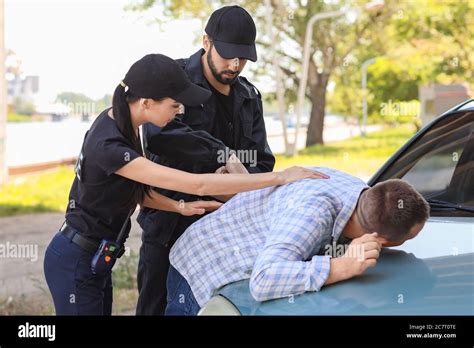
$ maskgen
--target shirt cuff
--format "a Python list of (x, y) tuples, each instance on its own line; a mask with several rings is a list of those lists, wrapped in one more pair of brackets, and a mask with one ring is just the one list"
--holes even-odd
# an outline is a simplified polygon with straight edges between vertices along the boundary
[(331, 257), (327, 255), (321, 256), (323, 255), (317, 255), (312, 258), (311, 262), (310, 273), (310, 289), (307, 289), (307, 291), (319, 291), (326, 281), (329, 276), (330, 270), (330, 261)]

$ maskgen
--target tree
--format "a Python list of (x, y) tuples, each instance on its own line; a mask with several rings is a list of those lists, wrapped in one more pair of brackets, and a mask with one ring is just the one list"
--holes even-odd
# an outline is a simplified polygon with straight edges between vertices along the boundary
[(15, 97), (13, 100), (13, 108), (15, 112), (22, 115), (26, 115), (30, 116), (35, 113), (36, 110), (33, 102), (29, 100), (26, 100), (20, 97)]
[(5, 75), (6, 71), (5, 62), (6, 55), (5, 54), (5, 43), (4, 30), (5, 26), (4, 15), (4, 5), (3, 1), (0, 1), (0, 185), (3, 185), (7, 181), (8, 177), (8, 172), (6, 162), (6, 147), (5, 147), (7, 111), (6, 98), (6, 84)]
[[(368, 14), (363, 12), (355, 21), (345, 17), (320, 21), (316, 23), (314, 31), (308, 82), (307, 96), (311, 103), (311, 110), (306, 145), (310, 145), (323, 142), (323, 133), (326, 99), (326, 93), (329, 81), (335, 69), (343, 64), (358, 45), (371, 46), (370, 37), (368, 33), (372, 30), (381, 30), (391, 15), (391, 6), (381, 12)], [(317, 13), (339, 9), (343, 7), (350, 8), (354, 2), (348, 0), (333, 2), (329, 2), (321, 0), (303, 1), (290, 1), (272, 0), (271, 5), (274, 19), (273, 28), (278, 31), (281, 39), (281, 49), (279, 53), (280, 68), (288, 79), (286, 88), (289, 93), (287, 97), (290, 101), (294, 101), (295, 97), (294, 89), (298, 86), (306, 24), (313, 15)], [(165, 0), (159, 1), (147, 0), (135, 3), (133, 9), (142, 11), (148, 10), (154, 6), (159, 6), (164, 13), (174, 18), (178, 18), (185, 13), (191, 14), (199, 18), (208, 17), (210, 12), (205, 13), (200, 9), (212, 7), (216, 8), (226, 4), (225, 0), (211, 2), (194, 0), (191, 7), (187, 2), (176, 0)], [(258, 30), (258, 42), (264, 50), (273, 44), (270, 40), (265, 28), (265, 8), (263, 2), (242, 1), (239, 3), (252, 14), (257, 24)], [(260, 50), (260, 66), (266, 68), (272, 63), (269, 57)]]
[(8, 49), (6, 50), (5, 65), (5, 73), (7, 80), (11, 80), (20, 77), (22, 73), (21, 65), (21, 61), (17, 56), (14, 51)]
[[(360, 110), (358, 103), (346, 102), (360, 100), (360, 63), (369, 57), (378, 57), (375, 64), (371, 65), (368, 71), (368, 89), (369, 115), (373, 119), (381, 119), (381, 107), (390, 102), (414, 101), (418, 98), (418, 86), (429, 83), (449, 83), (470, 82), (474, 88), (474, 56), (469, 54), (474, 48), (474, 2), (470, 1), (427, 1), (423, 8), (414, 2), (404, 2), (399, 4), (387, 25), (382, 32), (371, 32), (375, 37), (370, 41), (377, 42), (377, 37), (383, 39), (377, 43), (377, 49), (370, 51), (366, 49), (355, 49), (352, 58), (344, 69), (336, 69), (332, 79), (336, 87), (331, 93), (330, 107), (332, 111), (348, 115), (356, 115)], [(381, 120), (388, 121), (394, 120), (384, 116)], [(396, 121), (404, 120), (399, 117)], [(414, 120), (418, 127), (418, 120)]]
[(412, 47), (424, 55), (425, 63), (428, 58), (434, 65), (430, 72), (429, 79), (434, 82), (442, 82), (446, 83), (468, 81), (474, 87), (474, 43), (474, 2), (470, 0), (446, 0), (444, 1), (430, 1), (426, 6), (420, 7), (413, 3), (407, 3), (406, 8), (396, 26), (397, 35), (402, 39), (406, 37)]
[[(346, 114), (355, 115), (360, 113), (360, 66), (365, 60), (375, 57), (383, 57), (369, 68), (369, 110), (373, 115), (380, 111), (380, 105), (388, 100), (411, 100), (417, 97), (418, 84), (429, 82), (450, 82), (467, 81), (474, 84), (474, 57), (471, 53), (474, 49), (474, 2), (469, 0), (426, 1), (422, 7), (417, 1), (386, 0), (383, 9), (376, 12), (362, 11), (356, 18), (350, 15), (316, 22), (313, 33), (311, 57), (306, 95), (311, 107), (306, 146), (322, 143), (328, 86), (333, 84), (338, 92), (329, 94), (336, 99), (331, 101), (331, 107), (335, 110), (345, 110)], [(306, 25), (313, 14), (347, 8), (362, 7), (368, 2), (343, 0), (330, 1), (320, 0), (270, 0), (273, 13), (273, 30), (278, 33), (280, 46), (277, 59), (281, 70), (285, 75), (285, 100), (290, 104), (295, 102), (301, 69), (301, 62)], [(178, 0), (147, 0), (133, 2), (133, 10), (147, 11), (156, 6), (168, 18), (182, 18), (186, 15), (206, 20), (212, 9), (227, 5), (228, 1), (216, 1), (194, 0), (186, 2)], [(264, 1), (243, 0), (238, 2), (252, 14), (258, 29), (259, 61), (255, 72), (266, 75), (275, 62), (267, 49), (274, 45), (265, 23), (267, 8)]]

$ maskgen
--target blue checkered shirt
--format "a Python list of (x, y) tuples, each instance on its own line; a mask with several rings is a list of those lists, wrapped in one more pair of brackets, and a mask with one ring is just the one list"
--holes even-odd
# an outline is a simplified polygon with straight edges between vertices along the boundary
[(295, 295), (308, 291), (319, 291), (328, 277), (330, 268), (330, 256), (325, 255), (328, 246), (337, 241), (354, 210), (361, 192), (367, 185), (359, 179), (342, 172), (326, 168), (314, 167), (316, 169), (329, 175), (329, 180), (307, 179), (282, 186), (272, 187), (238, 194), (215, 212), (204, 217), (189, 227), (175, 244), (170, 253), (170, 262), (188, 282), (197, 301), (201, 307), (223, 286), (232, 282), (250, 278), (250, 292), (257, 301), (261, 301)]

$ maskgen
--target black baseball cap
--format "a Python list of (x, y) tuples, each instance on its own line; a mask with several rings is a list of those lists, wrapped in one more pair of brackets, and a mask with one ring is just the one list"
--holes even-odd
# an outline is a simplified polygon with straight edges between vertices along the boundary
[(204, 103), (212, 94), (210, 91), (191, 82), (182, 68), (171, 58), (161, 54), (148, 54), (133, 64), (130, 68), (123, 80), (123, 84), (128, 87), (129, 94), (141, 98), (150, 98), (156, 100), (166, 97), (169, 97), (185, 105), (196, 106)]
[(205, 28), (206, 34), (211, 37), (220, 56), (226, 59), (239, 58), (243, 58), (248, 59), (254, 62), (257, 60), (257, 56), (255, 44), (256, 34), (256, 26), (250, 14), (242, 7), (235, 5), (233, 6), (225, 6), (213, 12)]

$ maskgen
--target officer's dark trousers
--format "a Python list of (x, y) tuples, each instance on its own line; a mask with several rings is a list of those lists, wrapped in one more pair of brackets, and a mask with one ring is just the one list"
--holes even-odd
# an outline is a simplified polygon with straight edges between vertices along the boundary
[(57, 315), (111, 315), (112, 309), (112, 285), (111, 272), (103, 276), (92, 275), (90, 266), (93, 255), (84, 250), (61, 233), (58, 232), (50, 243), (45, 253), (44, 266), (44, 272), (48, 286), (52, 295)]
[(167, 304), (167, 278), (169, 267), (169, 255), (170, 249), (158, 243), (144, 240), (140, 249), (140, 254), (137, 279), (139, 295), (136, 312), (137, 315), (164, 315)]

